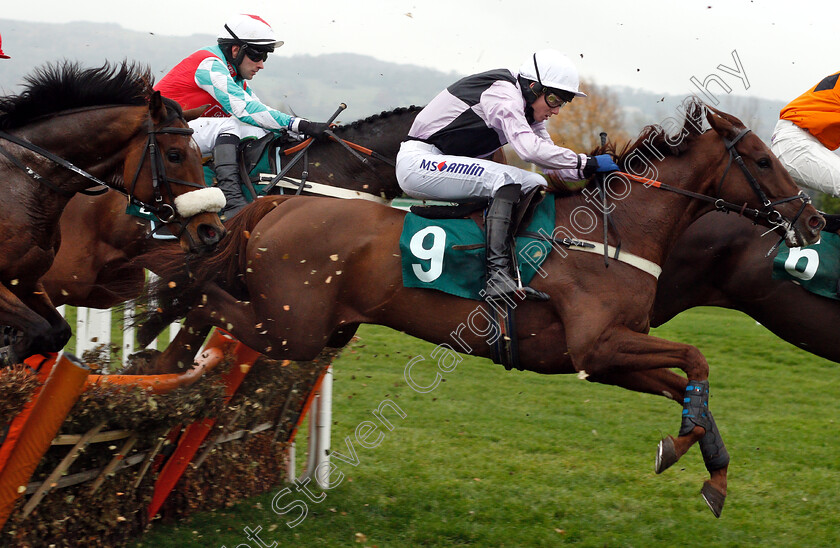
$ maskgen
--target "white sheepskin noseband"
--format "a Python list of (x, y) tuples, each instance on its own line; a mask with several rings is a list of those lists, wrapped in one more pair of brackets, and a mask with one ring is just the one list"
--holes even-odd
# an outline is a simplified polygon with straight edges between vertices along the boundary
[(203, 212), (219, 212), (224, 206), (226, 202), (224, 195), (220, 189), (215, 187), (211, 187), (188, 192), (184, 194), (177, 196), (174, 201), (176, 209), (179, 215), (184, 218), (188, 218)]

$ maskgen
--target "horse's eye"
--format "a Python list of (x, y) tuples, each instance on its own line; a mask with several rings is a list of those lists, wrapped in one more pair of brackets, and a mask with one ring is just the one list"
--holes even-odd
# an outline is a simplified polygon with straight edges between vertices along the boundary
[(172, 163), (182, 163), (182, 154), (177, 150), (168, 150), (167, 156), (167, 160)]
[(759, 168), (766, 169), (771, 167), (771, 163), (770, 159), (765, 157), (765, 158), (758, 159), (757, 164)]

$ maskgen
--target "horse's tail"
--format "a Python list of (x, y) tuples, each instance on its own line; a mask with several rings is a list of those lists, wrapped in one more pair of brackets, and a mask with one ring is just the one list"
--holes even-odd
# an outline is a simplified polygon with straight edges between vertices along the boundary
[(136, 258), (133, 262), (155, 273), (158, 280), (149, 284), (147, 290), (135, 303), (147, 311), (135, 315), (135, 323), (140, 325), (137, 338), (141, 345), (148, 344), (168, 325), (186, 315), (192, 307), (201, 302), (204, 284), (214, 282), (228, 291), (239, 294), (245, 290), (240, 278), (245, 271), (245, 248), (251, 232), (260, 220), (286, 198), (280, 196), (263, 198), (244, 208), (232, 219), (225, 224), (228, 232), (211, 255), (204, 257), (194, 257), (185, 255), (177, 243), (159, 247), (153, 251)]

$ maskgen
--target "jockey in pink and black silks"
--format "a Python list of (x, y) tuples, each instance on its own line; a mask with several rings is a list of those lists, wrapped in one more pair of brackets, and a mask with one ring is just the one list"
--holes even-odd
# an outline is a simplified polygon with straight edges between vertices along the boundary
[(518, 292), (531, 300), (545, 300), (548, 296), (529, 287), (519, 288), (513, 280), (510, 240), (511, 214), (522, 193), (548, 184), (543, 175), (488, 160), (496, 151), (508, 142), (522, 160), (538, 165), (550, 179), (563, 181), (584, 179), (596, 172), (607, 172), (619, 169), (609, 155), (589, 156), (555, 145), (545, 127), (545, 122), (575, 97), (587, 97), (580, 89), (578, 71), (568, 58), (556, 50), (541, 50), (528, 57), (519, 70), (497, 69), (463, 78), (442, 91), (418, 114), (397, 157), (397, 179), (402, 189), (409, 195), (417, 198), (456, 201), (474, 198), (492, 198), (486, 218), (487, 249), (487, 271), (486, 298), (490, 300), (509, 297)]
[(202, 117), (189, 123), (195, 132), (195, 139), (203, 154), (213, 153), (217, 181), (228, 202), (223, 212), (229, 218), (247, 203), (241, 192), (241, 181), (237, 156), (240, 139), (247, 137), (262, 137), (270, 132), (278, 134), (287, 131), (313, 136), (320, 136), (328, 126), (284, 113), (263, 103), (247, 83), (264, 67), (269, 55), (284, 42), (277, 40), (272, 27), (259, 16), (242, 14), (231, 18), (218, 34), (217, 45), (197, 51), (183, 60), (167, 73), (154, 87), (164, 95), (177, 101), (186, 109), (210, 105)]

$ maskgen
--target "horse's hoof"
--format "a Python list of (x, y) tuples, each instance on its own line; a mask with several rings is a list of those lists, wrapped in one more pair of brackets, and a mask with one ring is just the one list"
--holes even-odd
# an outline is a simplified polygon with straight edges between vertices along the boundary
[(676, 454), (673, 436), (669, 436), (660, 440), (655, 461), (655, 470), (656, 474), (660, 474), (675, 463), (677, 462), (678, 458)]
[(716, 518), (720, 517), (725, 501), (726, 495), (722, 493), (708, 481), (705, 481), (701, 491), (701, 493), (706, 503)]
[(20, 362), (16, 353), (14, 350), (12, 345), (7, 345), (9, 346), (0, 347), (0, 367), (7, 367), (16, 364)]

